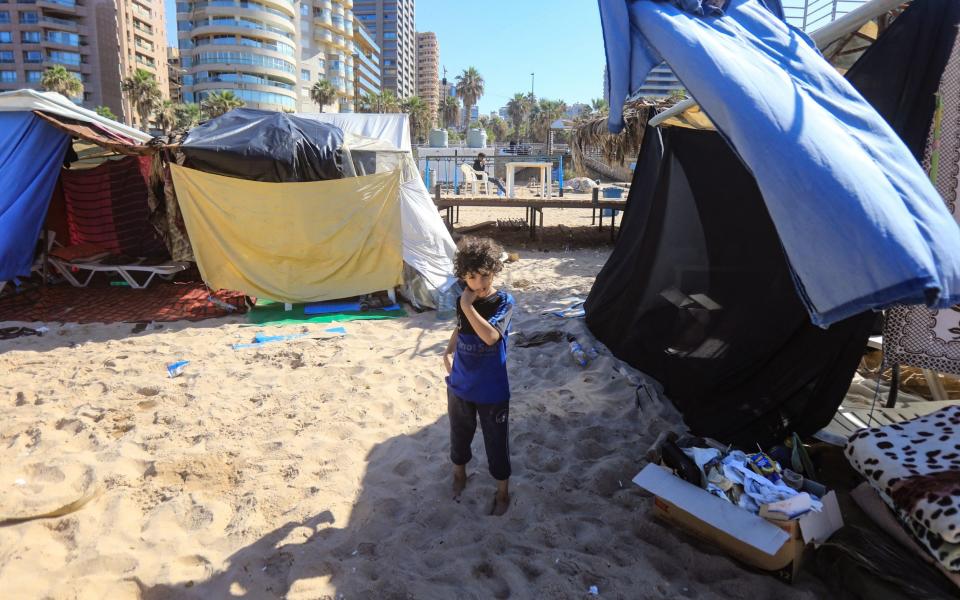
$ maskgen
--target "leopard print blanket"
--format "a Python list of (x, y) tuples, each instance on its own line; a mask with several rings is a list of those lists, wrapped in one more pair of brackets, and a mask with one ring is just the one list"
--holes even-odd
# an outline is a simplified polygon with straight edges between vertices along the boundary
[(960, 405), (948, 407), (934, 413), (898, 424), (859, 430), (849, 438), (845, 451), (850, 464), (868, 481), (928, 550), (948, 571), (960, 573)]

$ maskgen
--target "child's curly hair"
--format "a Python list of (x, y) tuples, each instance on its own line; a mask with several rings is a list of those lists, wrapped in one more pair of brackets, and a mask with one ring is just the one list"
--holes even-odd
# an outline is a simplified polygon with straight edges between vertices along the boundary
[(457, 250), (454, 260), (454, 271), (457, 278), (464, 279), (470, 273), (477, 273), (481, 272), (494, 274), (500, 272), (504, 268), (501, 260), (502, 248), (490, 238), (464, 237), (458, 244)]

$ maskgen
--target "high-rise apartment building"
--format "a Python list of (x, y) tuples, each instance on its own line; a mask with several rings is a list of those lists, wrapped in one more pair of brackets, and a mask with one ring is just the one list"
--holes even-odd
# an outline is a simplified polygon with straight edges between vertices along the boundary
[[(121, 76), (126, 78), (139, 69), (150, 73), (156, 81), (164, 99), (169, 99), (169, 76), (168, 72), (165, 12), (163, 0), (99, 0), (103, 6), (108, 6), (115, 1), (120, 60)], [(129, 122), (135, 122), (139, 119), (133, 106), (123, 97), (123, 113)], [(101, 19), (99, 12), (95, 18)]]
[(417, 32), (417, 94), (429, 109), (429, 121), (432, 125), (437, 122), (437, 113), (440, 95), (440, 82), (439, 71), (440, 67), (439, 54), (439, 46), (435, 32)]
[(380, 69), (381, 53), (379, 46), (360, 21), (355, 19), (354, 24), (354, 78), (356, 101), (357, 105), (364, 95), (375, 95), (382, 93), (382, 82)]
[(178, 34), (182, 66), (184, 70), (183, 95), (185, 102), (201, 102), (213, 92), (231, 91), (253, 109), (315, 111), (320, 109), (310, 97), (310, 88), (322, 78), (332, 83), (336, 91), (334, 100), (322, 108), (326, 111), (352, 111), (355, 97), (355, 77), (354, 68), (355, 40), (353, 0), (181, 0), (177, 5)]
[(384, 90), (392, 90), (401, 100), (416, 94), (416, 49), (417, 43), (415, 27), (415, 0), (355, 0), (354, 13), (359, 21), (363, 23), (380, 46), (382, 54), (381, 69)]
[(170, 98), (173, 102), (180, 103), (183, 101), (182, 96), (182, 76), (183, 70), (181, 66), (179, 48), (175, 47), (167, 47), (167, 65), (169, 89), (169, 94)]
[(165, 97), (167, 88), (165, 29), (165, 20), (162, 0), (19, 0), (15, 2), (0, 2), (0, 91), (24, 88), (39, 89), (43, 71), (55, 65), (61, 65), (80, 78), (84, 86), (83, 95), (72, 100), (86, 107), (106, 106), (128, 123), (133, 123), (135, 116), (124, 104), (120, 85), (130, 66), (140, 66), (154, 73)]

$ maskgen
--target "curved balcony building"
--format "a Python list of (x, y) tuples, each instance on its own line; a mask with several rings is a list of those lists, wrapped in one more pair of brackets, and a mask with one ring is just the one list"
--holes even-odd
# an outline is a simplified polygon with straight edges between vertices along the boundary
[(185, 102), (200, 102), (212, 92), (230, 91), (245, 101), (248, 107), (271, 110), (316, 111), (320, 109), (310, 97), (311, 87), (322, 78), (333, 83), (337, 96), (322, 109), (326, 111), (353, 111), (355, 91), (354, 58), (355, 48), (352, 0), (181, 0), (177, 4), (179, 39), (183, 77), (183, 97)]
[(247, 107), (270, 110), (294, 110), (297, 106), (298, 63), (296, 17), (296, 4), (290, 0), (202, 0), (177, 3), (178, 30), (183, 74), (183, 101), (200, 103), (212, 93), (230, 91), (244, 101)]

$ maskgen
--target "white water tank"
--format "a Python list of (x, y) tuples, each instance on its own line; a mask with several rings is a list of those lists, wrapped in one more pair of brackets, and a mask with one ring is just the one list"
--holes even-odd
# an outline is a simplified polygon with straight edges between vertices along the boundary
[(444, 148), (448, 147), (448, 132), (444, 129), (432, 129), (429, 134), (429, 143), (430, 147), (439, 148)]
[(470, 148), (485, 148), (487, 144), (487, 134), (485, 130), (481, 129), (470, 129), (467, 134), (467, 146)]

